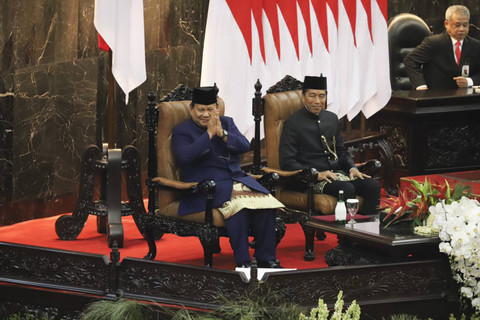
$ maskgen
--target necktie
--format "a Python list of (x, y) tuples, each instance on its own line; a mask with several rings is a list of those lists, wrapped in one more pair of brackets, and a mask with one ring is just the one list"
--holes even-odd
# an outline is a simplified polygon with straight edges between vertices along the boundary
[(460, 62), (461, 54), (460, 45), (461, 45), (460, 41), (457, 41), (456, 44), (455, 52), (456, 58), (457, 67), (459, 66)]

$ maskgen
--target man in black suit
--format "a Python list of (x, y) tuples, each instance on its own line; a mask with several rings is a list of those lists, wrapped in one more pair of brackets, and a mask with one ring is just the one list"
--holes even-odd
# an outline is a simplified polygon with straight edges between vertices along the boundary
[(359, 171), (347, 149), (344, 145), (344, 140), (339, 128), (337, 115), (330, 111), (326, 110), (327, 102), (327, 81), (325, 76), (305, 76), (302, 93), (302, 100), (305, 106), (292, 114), (284, 123), (279, 148), (280, 167), (284, 170), (296, 170), (310, 168), (315, 168), (318, 172), (317, 181), (313, 188), (315, 193), (323, 193), (338, 197), (339, 190), (343, 190), (345, 199), (353, 199), (359, 194), (364, 200), (361, 213), (371, 215), (377, 213), (377, 208), (379, 204), (381, 187), (378, 181)]
[(445, 15), (445, 32), (425, 38), (420, 45), (405, 57), (404, 63), (413, 88), (418, 90), (435, 89), (455, 89), (459, 87), (467, 87), (480, 84), (480, 41), (468, 36), (470, 14), (467, 7), (460, 5), (455, 5), (447, 8)]

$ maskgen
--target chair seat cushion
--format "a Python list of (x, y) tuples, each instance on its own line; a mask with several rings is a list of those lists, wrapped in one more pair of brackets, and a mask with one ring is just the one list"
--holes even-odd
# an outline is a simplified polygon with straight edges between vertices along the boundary
[[(307, 193), (300, 192), (298, 191), (284, 190), (279, 194), (279, 199), (286, 207), (298, 210), (304, 211), (307, 207)], [(324, 194), (314, 194), (314, 205), (315, 211), (320, 212), (323, 214), (334, 214), (337, 200), (336, 198), (330, 195)], [(360, 207), (363, 202), (363, 198), (357, 196), (360, 202)]]
[[(157, 215), (167, 217), (171, 219), (177, 219), (181, 220), (188, 221), (200, 224), (204, 224), (205, 218), (205, 211), (181, 216), (178, 215), (179, 201), (173, 201), (166, 206), (156, 211)], [(223, 216), (217, 209), (213, 209), (213, 225), (216, 227), (225, 227), (225, 222)]]

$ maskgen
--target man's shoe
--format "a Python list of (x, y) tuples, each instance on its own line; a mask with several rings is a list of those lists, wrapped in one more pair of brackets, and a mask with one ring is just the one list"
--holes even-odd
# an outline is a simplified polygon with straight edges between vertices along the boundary
[(250, 268), (251, 266), (251, 262), (249, 261), (247, 262), (239, 263), (238, 262), (237, 267), (244, 268)]
[(280, 265), (280, 261), (278, 260), (268, 261), (264, 261), (258, 260), (257, 262), (257, 266), (260, 268), (284, 268)]

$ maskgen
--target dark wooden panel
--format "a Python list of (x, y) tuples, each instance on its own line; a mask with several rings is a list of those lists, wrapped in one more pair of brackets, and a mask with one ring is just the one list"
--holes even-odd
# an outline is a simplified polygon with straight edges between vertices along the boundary
[(472, 88), (447, 91), (395, 91), (386, 107), (372, 117), (370, 121), (374, 128), (392, 132), (386, 141), (392, 149), (394, 154), (394, 183), (398, 185), (400, 177), (413, 175), (470, 170), (480, 168), (480, 124), (478, 120), (480, 116), (480, 94), (474, 93)]
[(442, 320), (442, 316), (455, 311), (458, 306), (457, 287), (453, 284), (447, 259), (355, 266), (349, 266), (271, 273), (260, 282), (254, 281), (247, 282), (238, 272), (129, 258), (118, 264), (109, 264), (105, 256), (1, 243), (0, 248), (0, 307), (11, 310), (23, 305), (30, 309), (61, 311), (73, 315), (89, 301), (112, 298), (116, 296), (163, 304), (210, 309), (218, 308), (221, 304), (217, 298), (218, 294), (222, 294), (232, 301), (249, 293), (250, 297), (275, 293), (279, 302), (292, 302), (308, 307), (316, 307), (319, 297), (333, 307), (339, 290), (343, 290), (346, 303), (356, 299), (362, 308), (362, 315), (387, 316), (394, 310), (399, 313), (411, 313), (413, 309), (420, 315)]

